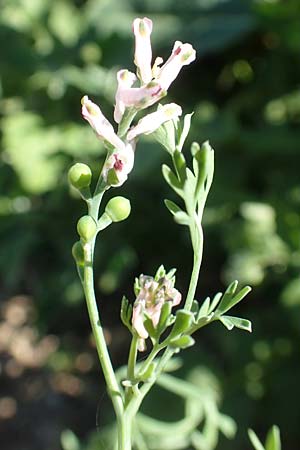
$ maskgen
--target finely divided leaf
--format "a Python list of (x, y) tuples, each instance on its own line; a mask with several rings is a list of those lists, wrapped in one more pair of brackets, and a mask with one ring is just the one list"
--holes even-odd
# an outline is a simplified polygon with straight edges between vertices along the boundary
[(182, 212), (182, 210), (177, 204), (170, 200), (166, 199), (165, 198), (164, 202), (167, 208), (173, 215), (178, 212)]
[(267, 436), (265, 444), (265, 449), (268, 450), (281, 450), (281, 446), (280, 431), (279, 429), (275, 424), (268, 433)]
[[(229, 316), (225, 315), (227, 316), (221, 316), (220, 319), (223, 323), (224, 319), (227, 324), (229, 324), (229, 321), (232, 326), (232, 328), (228, 328), (228, 329), (232, 329), (234, 327), (250, 332), (252, 332), (252, 325), (250, 321), (249, 320), (237, 317)], [(226, 326), (228, 325), (223, 324)]]
[(222, 297), (223, 294), (220, 292), (216, 294), (212, 300), (209, 310), (209, 313), (213, 312), (217, 306), (219, 302)]
[(176, 176), (168, 166), (164, 164), (162, 167), (162, 172), (164, 177), (166, 181), (169, 185), (179, 196), (183, 197), (182, 187), (184, 187), (182, 185)]
[(256, 450), (265, 450), (264, 446), (262, 444), (255, 433), (252, 429), (249, 429), (248, 431), (248, 435), (251, 442), (255, 449)]
[(236, 289), (237, 283), (238, 282), (234, 282), (234, 284), (232, 283), (227, 290), (224, 295), (216, 312), (219, 314), (223, 314), (225, 313), (238, 303), (251, 291), (251, 287), (250, 286), (246, 286), (242, 289), (235, 295), (233, 295)]

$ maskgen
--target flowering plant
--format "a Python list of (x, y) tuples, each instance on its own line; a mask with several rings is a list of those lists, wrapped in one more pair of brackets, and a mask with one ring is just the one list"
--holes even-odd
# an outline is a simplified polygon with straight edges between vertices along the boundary
[[(176, 41), (169, 59), (163, 64), (162, 58), (156, 58), (153, 64), (151, 44), (152, 22), (149, 18), (136, 18), (133, 23), (136, 74), (124, 69), (120, 70), (117, 75), (118, 85), (115, 98), (114, 120), (118, 127), (117, 133), (113, 125), (105, 118), (99, 107), (86, 96), (82, 97), (82, 113), (106, 148), (108, 153), (92, 195), (90, 187), (92, 175), (90, 168), (85, 164), (77, 163), (69, 170), (69, 181), (80, 193), (87, 205), (87, 214), (79, 219), (77, 228), (80, 240), (73, 245), (73, 253), (85, 295), (90, 319), (101, 366), (116, 415), (118, 450), (157, 448), (157, 444), (151, 444), (151, 435), (159, 432), (159, 426), (151, 427), (152, 422), (139, 414), (141, 404), (147, 394), (156, 382), (187, 399), (186, 417), (181, 425), (180, 442), (173, 428), (164, 427), (169, 439), (164, 441), (163, 448), (183, 448), (191, 444), (196, 448), (213, 449), (216, 443), (216, 436), (211, 429), (219, 429), (229, 436), (234, 432), (234, 425), (230, 418), (219, 413), (214, 403), (202, 398), (197, 393), (194, 385), (167, 374), (172, 357), (182, 350), (194, 344), (193, 334), (201, 328), (215, 321), (220, 321), (229, 331), (235, 327), (251, 332), (251, 321), (226, 314), (249, 293), (250, 287), (238, 290), (238, 281), (232, 282), (225, 292), (199, 302), (195, 298), (202, 257), (203, 245), (202, 215), (213, 178), (214, 164), (214, 152), (208, 141), (200, 145), (194, 141), (191, 147), (192, 169), (188, 167), (182, 151), (189, 132), (192, 114), (187, 114), (181, 121), (182, 108), (174, 103), (159, 104), (156, 111), (148, 113), (148, 109), (163, 98), (182, 68), (195, 60), (196, 52), (190, 44)], [(140, 275), (136, 280), (134, 286), (135, 299), (133, 303), (124, 297), (121, 304), (121, 318), (132, 336), (127, 369), (115, 372), (111, 362), (98, 312), (93, 279), (93, 257), (97, 234), (105, 228), (128, 217), (131, 209), (129, 200), (121, 196), (114, 197), (106, 205), (103, 212), (99, 216), (100, 204), (107, 190), (124, 184), (134, 167), (134, 157), (139, 136), (150, 133), (170, 155), (172, 167), (163, 164), (162, 175), (181, 202), (181, 207), (169, 199), (164, 202), (177, 224), (188, 227), (193, 251), (193, 268), (187, 294), (183, 295), (175, 287), (175, 270), (166, 271), (161, 265), (154, 276)], [(132, 125), (136, 114), (146, 112), (138, 122)], [(138, 363), (138, 354), (148, 350), (146, 357)], [(198, 426), (206, 415), (205, 426), (200, 433)], [(202, 410), (198, 404), (202, 401)]]

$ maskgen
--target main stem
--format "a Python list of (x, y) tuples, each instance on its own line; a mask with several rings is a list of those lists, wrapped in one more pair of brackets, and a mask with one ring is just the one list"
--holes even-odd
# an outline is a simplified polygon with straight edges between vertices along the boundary
[(85, 260), (84, 273), (84, 281), (83, 286), (90, 320), (100, 362), (103, 372), (109, 393), (112, 399), (113, 405), (117, 416), (121, 415), (123, 411), (123, 403), (122, 394), (113, 369), (107, 347), (102, 326), (100, 320), (95, 296), (94, 289), (92, 253), (92, 246), (89, 242), (84, 245)]
[[(84, 275), (83, 286), (91, 325), (101, 366), (105, 379), (108, 391), (112, 401), (116, 416), (118, 432), (118, 450), (131, 450), (131, 423), (124, 411), (124, 403), (123, 392), (117, 380), (111, 361), (99, 315), (94, 289), (93, 260), (93, 256), (95, 244), (95, 237), (92, 241), (84, 244)], [(88, 203), (89, 215), (97, 222), (99, 213), (99, 209), (102, 197), (106, 189), (100, 177), (95, 190), (94, 196)]]

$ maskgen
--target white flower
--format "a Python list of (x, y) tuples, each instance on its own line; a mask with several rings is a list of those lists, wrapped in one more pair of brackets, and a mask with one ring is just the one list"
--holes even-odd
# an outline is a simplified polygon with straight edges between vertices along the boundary
[(157, 111), (149, 114), (144, 117), (139, 121), (137, 125), (130, 130), (127, 135), (127, 140), (130, 141), (142, 134), (149, 134), (153, 132), (163, 124), (164, 122), (175, 119), (182, 114), (182, 110), (180, 106), (174, 103), (170, 103), (159, 107)]
[(137, 79), (135, 74), (127, 70), (121, 70), (117, 72), (118, 87), (116, 93), (115, 100), (116, 102), (114, 112), (114, 120), (118, 123), (120, 123), (126, 108), (126, 105), (123, 100), (123, 94), (124, 90), (130, 88)]
[(158, 70), (156, 69), (157, 73), (158, 73), (155, 80), (161, 87), (163, 90), (167, 91), (172, 82), (176, 79), (182, 67), (189, 64), (194, 61), (196, 57), (196, 53), (191, 44), (185, 43), (184, 44), (180, 41), (176, 41), (173, 48), (171, 55), (164, 65)]
[(113, 127), (100, 110), (99, 106), (92, 102), (88, 97), (89, 96), (84, 96), (81, 101), (82, 105), (82, 114), (85, 120), (87, 120), (91, 126), (96, 132), (97, 136), (108, 142), (115, 148), (119, 150), (124, 150), (125, 146), (124, 142), (119, 138), (115, 132)]
[(152, 77), (152, 71), (151, 67), (152, 53), (151, 42), (150, 38), (152, 30), (152, 21), (148, 18), (142, 18), (144, 19), (136, 18), (133, 23), (133, 29), (135, 37), (135, 53), (134, 62), (138, 69), (138, 75), (141, 80), (143, 84), (147, 84), (151, 81)]

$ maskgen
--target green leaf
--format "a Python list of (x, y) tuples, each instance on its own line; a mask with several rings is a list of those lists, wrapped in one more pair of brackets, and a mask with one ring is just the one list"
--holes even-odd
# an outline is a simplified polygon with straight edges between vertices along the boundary
[(164, 265), (160, 265), (156, 272), (155, 276), (154, 277), (155, 281), (159, 281), (162, 278), (166, 276), (166, 271), (164, 267)]
[(183, 155), (177, 148), (173, 154), (173, 161), (176, 171), (181, 182), (184, 183), (186, 179), (187, 176), (186, 171), (186, 163), (184, 155)]
[(192, 304), (191, 311), (194, 315), (195, 316), (197, 316), (199, 313), (200, 308), (199, 307), (199, 303), (194, 299)]
[(202, 316), (206, 316), (209, 312), (210, 306), (210, 297), (207, 297), (202, 304), (199, 310), (199, 312), (197, 318), (197, 319)]
[(220, 291), (219, 293), (216, 294), (212, 300), (211, 305), (208, 312), (210, 313), (214, 311), (223, 295)]
[(219, 319), (226, 328), (230, 331), (234, 328), (234, 325), (230, 319), (226, 316), (221, 316)]
[(178, 212), (181, 212), (182, 210), (177, 204), (170, 200), (166, 199), (165, 198), (164, 202), (167, 208), (173, 215)]
[(195, 196), (196, 182), (196, 178), (193, 173), (188, 167), (186, 171), (187, 178), (184, 184), (184, 197), (186, 205), (187, 210), (190, 215), (194, 215), (195, 205), (196, 207)]
[(256, 450), (265, 450), (264, 446), (262, 444), (255, 433), (252, 429), (249, 429), (248, 431), (248, 435), (250, 440), (252, 444), (255, 449)]
[(208, 150), (204, 150), (202, 147), (201, 150), (197, 152), (193, 158), (193, 169), (194, 167), (195, 176), (197, 177), (197, 181), (195, 193), (196, 198), (197, 198), (201, 188), (204, 187), (204, 183), (206, 178), (207, 178), (208, 156)]
[(195, 191), (195, 197), (197, 201), (202, 203), (202, 207), (204, 207), (204, 203), (208, 194), (212, 182), (214, 170), (214, 152), (208, 141), (207, 141), (202, 144), (200, 151), (196, 153), (193, 159), (193, 165), (195, 173), (197, 177), (197, 183)]
[(187, 227), (190, 223), (190, 218), (187, 213), (186, 213), (183, 211), (179, 211), (174, 214), (174, 218), (175, 222), (181, 225), (186, 225)]
[(133, 309), (131, 304), (130, 304), (128, 300), (124, 295), (121, 302), (121, 309), (120, 316), (123, 323), (131, 332), (132, 328), (131, 325), (132, 309)]
[(234, 294), (236, 290), (238, 283), (237, 281), (233, 281), (235, 282), (231, 283), (225, 292), (219, 305), (216, 312), (218, 314), (223, 314), (225, 313), (238, 303), (251, 291), (251, 287), (250, 286), (246, 286), (242, 289), (235, 296)]
[[(237, 317), (229, 316), (225, 315), (227, 316), (221, 316), (220, 319), (228, 329), (232, 329), (234, 327), (250, 332), (252, 332), (252, 325), (250, 321), (249, 320)], [(224, 323), (224, 319), (225, 321), (231, 328), (230, 328)], [(230, 322), (230, 326), (229, 324)], [(231, 326), (232, 324), (232, 328)]]
[(194, 113), (189, 113), (191, 114), (187, 114), (184, 116), (183, 127), (182, 131), (181, 131), (177, 146), (176, 145), (177, 149), (181, 151), (183, 147), (185, 141), (188, 135), (190, 129), (191, 123), (191, 119)]
[(265, 449), (268, 450), (281, 450), (281, 445), (280, 432), (279, 428), (275, 425), (273, 425), (273, 426), (268, 433), (267, 436), (265, 444)]
[(164, 164), (162, 167), (162, 172), (164, 177), (166, 181), (169, 185), (178, 195), (182, 197), (183, 196), (182, 185), (176, 176), (168, 166)]

